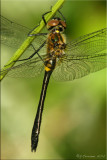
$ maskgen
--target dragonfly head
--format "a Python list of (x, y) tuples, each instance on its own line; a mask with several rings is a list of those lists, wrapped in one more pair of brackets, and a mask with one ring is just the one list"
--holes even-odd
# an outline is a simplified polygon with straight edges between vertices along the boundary
[(65, 28), (66, 30), (66, 25), (65, 21), (62, 20), (58, 17), (56, 17), (54, 18), (47, 23), (47, 29), (50, 30), (56, 30), (58, 32), (63, 32), (64, 30)]

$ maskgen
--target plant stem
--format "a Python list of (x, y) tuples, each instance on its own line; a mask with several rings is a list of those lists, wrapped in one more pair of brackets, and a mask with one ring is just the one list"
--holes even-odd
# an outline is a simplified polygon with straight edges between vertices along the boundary
[[(12, 67), (15, 63), (14, 61), (17, 61), (25, 51), (30, 45), (32, 42), (36, 37), (37, 36), (28, 36), (27, 38), (20, 47), (13, 55), (11, 58), (5, 65), (2, 69), (1, 72), (4, 70), (7, 70), (7, 72), (6, 72), (2, 74), (1, 73), (0, 80), (2, 80), (8, 72), (8, 69)], [(50, 11), (47, 15), (46, 13), (45, 19), (47, 23), (54, 15), (57, 11), (61, 7), (65, 0), (58, 0), (54, 6), (53, 6), (51, 10), (53, 11), (51, 13)], [(32, 34), (36, 34), (40, 32), (43, 28), (45, 25), (43, 19), (42, 19), (39, 26), (34, 29), (31, 33)]]

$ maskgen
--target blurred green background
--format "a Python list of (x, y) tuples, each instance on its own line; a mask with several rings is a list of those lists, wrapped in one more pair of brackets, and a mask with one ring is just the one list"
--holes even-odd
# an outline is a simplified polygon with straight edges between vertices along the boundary
[[(106, 141), (106, 80), (105, 69), (77, 80), (70, 82), (56, 82), (51, 78), (46, 97), (43, 115), (38, 147), (36, 153), (31, 153), (31, 132), (38, 104), (43, 78), (43, 74), (37, 78), (27, 79), (23, 79), (5, 78), (1, 84), (1, 159), (74, 159), (78, 159), (82, 158), (87, 159), (105, 159)], [(67, 26), (66, 33), (67, 39), (71, 40), (80, 36), (106, 27), (106, 1), (73, 1), (65, 1), (61, 10), (65, 17), (67, 22)], [(1, 0), (1, 14), (11, 20), (18, 23), (33, 29), (41, 19), (42, 14), (50, 10), (50, 7), (55, 4), (56, 0), (24, 0), (20, 1), (16, 0)], [(13, 48), (2, 46), (2, 65), (7, 62), (14, 52)]]

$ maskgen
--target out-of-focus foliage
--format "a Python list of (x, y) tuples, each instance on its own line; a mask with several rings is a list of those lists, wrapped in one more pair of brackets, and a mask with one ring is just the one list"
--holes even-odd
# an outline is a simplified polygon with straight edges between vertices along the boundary
[[(40, 77), (33, 79), (22, 79), (6, 78), (2, 81), (1, 92), (1, 153), (2, 159), (72, 159), (81, 159), (79, 158), (85, 156), (89, 157), (84, 159), (93, 159), (92, 155), (97, 159), (105, 158), (105, 142), (106, 138), (105, 123), (106, 119), (105, 110), (106, 100), (105, 89), (106, 83), (105, 70), (103, 70), (92, 74), (91, 74), (83, 78), (70, 82), (56, 82), (51, 78), (45, 102), (44, 111), (42, 121), (41, 130), (38, 147), (36, 153), (31, 153), (30, 143), (31, 133), (32, 128), (35, 115), (39, 99), (43, 76), (43, 73)], [(69, 41), (80, 36), (106, 27), (106, 6), (105, 1), (66, 1), (61, 9), (61, 10), (67, 21), (66, 38)], [(24, 1), (13, 0), (15, 1), (7, 0), (9, 1), (1, 0), (1, 14), (11, 20), (26, 26), (30, 28), (34, 28), (38, 24), (42, 14), (50, 10), (51, 6), (57, 1), (54, 0), (43, 0), (45, 1), (37, 0), (30, 1), (22, 0)], [(15, 49), (3, 46), (2, 47), (2, 63), (4, 64), (10, 58), (12, 54)]]

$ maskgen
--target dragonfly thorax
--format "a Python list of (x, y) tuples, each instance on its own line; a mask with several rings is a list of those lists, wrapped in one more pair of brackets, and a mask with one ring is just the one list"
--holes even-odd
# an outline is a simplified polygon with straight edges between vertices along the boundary
[(59, 32), (52, 32), (48, 35), (47, 42), (47, 53), (49, 56), (53, 56), (57, 58), (58, 57), (62, 56), (62, 55), (64, 52), (65, 46), (66, 48), (65, 37)]
[(57, 59), (61, 59), (59, 58), (63, 56), (62, 55), (66, 53), (64, 51), (66, 46), (65, 41), (65, 39), (63, 35), (56, 29), (57, 30), (52, 30), (49, 34), (47, 40), (47, 57), (48, 57), (45, 61), (45, 70), (48, 71), (53, 70), (55, 67)]

